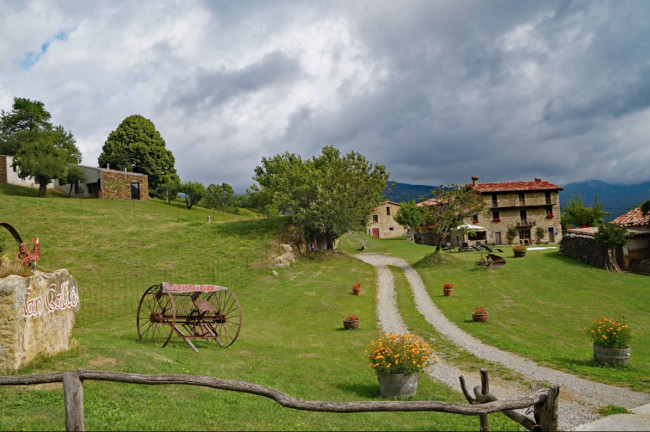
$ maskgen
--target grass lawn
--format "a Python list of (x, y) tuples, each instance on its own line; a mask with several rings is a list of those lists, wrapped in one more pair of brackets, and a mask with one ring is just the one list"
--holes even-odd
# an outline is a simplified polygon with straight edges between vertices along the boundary
[[(25, 239), (38, 236), (42, 242), (39, 269), (69, 268), (80, 287), (80, 309), (69, 352), (39, 359), (16, 373), (25, 374), (71, 370), (83, 368), (141, 373), (169, 373), (203, 375), (267, 385), (301, 399), (341, 401), (380, 400), (377, 381), (363, 353), (369, 341), (380, 336), (374, 309), (375, 275), (373, 268), (338, 252), (319, 252), (306, 256), (287, 269), (278, 269), (278, 277), (271, 274), (272, 259), (279, 255), (284, 219), (258, 219), (172, 205), (155, 200), (144, 202), (68, 199), (59, 195), (39, 200), (29, 190), (0, 185), (0, 219), (14, 225)], [(85, 426), (92, 430), (479, 430), (478, 418), (438, 413), (375, 413), (341, 414), (304, 412), (284, 409), (272, 401), (257, 396), (185, 386), (145, 386), (91, 381), (84, 384)], [(165, 281), (193, 283), (216, 283), (230, 287), (242, 305), (243, 325), (238, 340), (227, 350), (199, 340), (197, 354), (175, 335), (167, 347), (138, 343), (135, 321), (138, 302), (147, 286)], [(0, 430), (61, 430), (64, 426), (63, 394), (60, 383), (33, 387), (0, 387), (0, 397), (3, 401)], [(464, 402), (463, 397), (422, 374), (416, 399)], [(361, 315), (361, 329), (346, 332), (342, 327), (342, 315), (349, 313)], [(517, 425), (499, 415), (490, 416), (492, 430), (510, 430)], [(353, 296), (350, 286), (360, 282), (364, 288), (363, 296)]]
[[(525, 258), (514, 258), (510, 247), (502, 247), (507, 264), (499, 269), (489, 270), (475, 270), (473, 263), (480, 255), (476, 253), (441, 253), (437, 259), (432, 258), (433, 247), (412, 244), (403, 240), (379, 240), (362, 234), (353, 234), (345, 237), (341, 243), (342, 249), (355, 254), (359, 244), (365, 243), (367, 251), (403, 257), (419, 271), (433, 301), (444, 311), (445, 315), (463, 329), (487, 343), (532, 359), (541, 364), (566, 371), (591, 380), (612, 384), (650, 393), (650, 280), (648, 276), (607, 272), (559, 255), (557, 249), (541, 250), (529, 250)], [(582, 330), (601, 314), (614, 319), (626, 314), (630, 326), (634, 332), (631, 361), (628, 367), (600, 367), (593, 362), (591, 343)], [(477, 306), (484, 306), (490, 315), (486, 324), (472, 322), (471, 314)], [(442, 291), (443, 283), (455, 283), (452, 297), (444, 297)]]

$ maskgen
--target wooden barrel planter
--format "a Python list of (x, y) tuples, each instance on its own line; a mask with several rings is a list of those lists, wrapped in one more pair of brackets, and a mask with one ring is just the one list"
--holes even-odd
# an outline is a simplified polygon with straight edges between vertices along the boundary
[(390, 374), (388, 375), (378, 374), (378, 378), (381, 396), (385, 398), (412, 397), (416, 394), (419, 376), (417, 372), (413, 374)]
[(611, 348), (598, 346), (594, 342), (593, 347), (594, 357), (596, 361), (602, 364), (613, 365), (625, 365), (629, 363), (631, 352), (631, 347), (621, 348)]

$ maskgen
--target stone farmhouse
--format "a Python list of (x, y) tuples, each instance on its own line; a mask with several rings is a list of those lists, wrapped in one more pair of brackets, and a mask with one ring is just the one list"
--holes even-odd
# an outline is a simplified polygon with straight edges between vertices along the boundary
[[(83, 169), (86, 179), (83, 183), (72, 184), (72, 197), (105, 198), (127, 200), (148, 200), (149, 196), (148, 181), (148, 176), (144, 174), (79, 165)], [(18, 176), (20, 168), (12, 167), (13, 156), (0, 155), (0, 183), (6, 183), (20, 186), (33, 187), (39, 187), (33, 178), (22, 179)], [(48, 185), (48, 189), (56, 189), (68, 194), (71, 188), (71, 184), (61, 184), (57, 179)]]
[[(538, 177), (531, 181), (488, 183), (478, 183), (478, 177), (473, 176), (470, 186), (480, 193), (486, 205), (486, 210), (481, 214), (474, 215), (473, 220), (466, 222), (484, 228), (476, 231), (476, 236), (473, 240), (481, 240), (501, 245), (507, 243), (507, 233), (510, 228), (515, 228), (517, 235), (513, 241), (514, 244), (555, 243), (561, 241), (562, 233), (560, 219), (560, 208), (559, 193), (563, 188), (545, 181)], [(538, 231), (544, 233), (538, 237)]]
[(399, 203), (388, 201), (386, 201), (374, 209), (367, 225), (367, 234), (377, 238), (393, 238), (407, 235), (407, 227), (396, 222), (394, 218), (400, 207)]
[[(463, 227), (471, 229), (473, 233), (467, 234), (460, 230), (453, 230), (449, 237), (443, 240), (443, 244), (448, 243), (453, 247), (470, 248), (474, 245), (485, 244), (508, 244), (508, 230), (514, 230), (513, 244), (557, 243), (561, 240), (562, 234), (560, 220), (559, 193), (563, 188), (537, 178), (533, 181), (487, 183), (478, 183), (478, 177), (474, 176), (471, 184), (466, 185), (480, 193), (485, 205), (485, 210), (464, 221)], [(426, 232), (416, 236), (416, 242), (427, 244), (436, 244), (433, 236)], [(436, 205), (436, 200), (433, 198), (418, 204), (418, 206), (429, 205)]]

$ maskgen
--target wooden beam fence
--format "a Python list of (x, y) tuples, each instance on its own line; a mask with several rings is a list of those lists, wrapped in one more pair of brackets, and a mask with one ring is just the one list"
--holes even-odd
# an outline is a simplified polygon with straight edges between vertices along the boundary
[[(294, 398), (273, 388), (246, 382), (227, 380), (205, 376), (170, 374), (149, 375), (106, 371), (86, 370), (16, 376), (0, 376), (0, 385), (29, 385), (62, 382), (64, 391), (65, 417), (66, 431), (84, 431), (83, 394), (83, 381), (88, 380), (106, 381), (147, 385), (191, 385), (252, 394), (272, 399), (283, 407), (299, 410), (323, 412), (348, 413), (371, 412), (396, 412), (431, 411), (473, 416), (479, 416), (481, 423), (481, 431), (489, 431), (488, 414), (501, 412), (533, 432), (557, 430), (557, 399), (559, 392), (559, 386), (552, 386), (548, 389), (540, 389), (528, 395), (499, 401), (489, 393), (489, 384), (487, 370), (481, 369), (482, 386), (474, 389), (476, 398), (472, 398), (466, 390), (464, 377), (460, 376), (461, 387), (470, 405), (435, 401), (377, 401), (343, 402), (315, 401)], [(513, 410), (534, 407), (535, 419), (533, 420)]]

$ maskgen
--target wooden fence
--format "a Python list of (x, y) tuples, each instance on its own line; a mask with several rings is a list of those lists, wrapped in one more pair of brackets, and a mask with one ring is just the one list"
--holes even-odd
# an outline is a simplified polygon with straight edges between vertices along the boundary
[[(203, 376), (170, 374), (164, 375), (149, 375), (104, 371), (85, 370), (17, 376), (0, 376), (0, 385), (29, 385), (62, 382), (64, 391), (65, 421), (67, 431), (84, 431), (83, 395), (83, 380), (92, 380), (151, 385), (165, 385), (174, 384), (199, 386), (258, 395), (269, 398), (286, 408), (309, 411), (345, 413), (398, 411), (430, 411), (479, 416), (482, 431), (489, 431), (488, 414), (500, 412), (532, 431), (553, 431), (558, 429), (557, 407), (559, 387), (554, 385), (547, 389), (540, 389), (526, 396), (504, 400), (499, 400), (489, 393), (489, 383), (487, 370), (481, 369), (481, 385), (473, 388), (476, 397), (472, 398), (466, 388), (464, 378), (460, 377), (462, 390), (470, 405), (433, 401), (378, 401), (344, 402), (312, 401), (294, 398), (270, 387), (250, 383)], [(534, 420), (513, 410), (527, 408), (534, 407)]]

